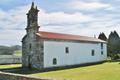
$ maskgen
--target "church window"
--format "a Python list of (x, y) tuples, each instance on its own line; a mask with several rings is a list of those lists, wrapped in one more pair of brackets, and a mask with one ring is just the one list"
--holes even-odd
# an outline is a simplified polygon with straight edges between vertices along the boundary
[(65, 50), (66, 53), (69, 53), (69, 47), (66, 47)]
[(103, 55), (103, 51), (101, 51), (101, 55)]
[(103, 43), (101, 43), (101, 49), (103, 49)]
[(57, 63), (57, 59), (55, 58), (53, 58), (53, 64), (56, 65)]
[(31, 51), (31, 45), (30, 43), (29, 48)]
[(93, 49), (91, 52), (92, 57), (93, 56), (95, 55), (95, 51)]

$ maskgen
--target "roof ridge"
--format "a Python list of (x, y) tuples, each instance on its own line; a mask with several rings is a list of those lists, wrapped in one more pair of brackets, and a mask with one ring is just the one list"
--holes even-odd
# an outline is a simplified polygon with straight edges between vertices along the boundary
[(72, 34), (61, 33), (53, 32), (44, 31), (40, 31), (38, 32), (43, 32), (55, 34), (68, 35), (72, 36), (70, 35), (74, 36), (87, 37), (97, 39), (99, 38), (89, 37), (91, 36), (84, 36)]
[(60, 33), (52, 32), (42, 31), (38, 31), (40, 32), (36, 33), (37, 35), (43, 38), (52, 39), (57, 39), (70, 40), (82, 41), (91, 42), (106, 42), (102, 40), (97, 38), (85, 36), (78, 35), (68, 34)]

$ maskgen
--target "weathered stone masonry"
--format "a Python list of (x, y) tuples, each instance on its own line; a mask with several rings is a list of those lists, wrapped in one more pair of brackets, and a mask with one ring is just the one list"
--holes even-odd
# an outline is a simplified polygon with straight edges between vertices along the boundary
[(23, 67), (27, 67), (32, 68), (42, 69), (43, 67), (43, 48), (42, 50), (43, 46), (43, 42), (42, 39), (38, 38), (39, 37), (35, 34), (39, 31), (38, 20), (38, 15), (39, 9), (38, 11), (37, 7), (38, 6), (34, 7), (34, 3), (33, 2), (31, 8), (27, 14), (27, 25), (26, 32), (27, 34), (23, 37), (22, 42), (22, 56), (23, 54), (22, 63)]

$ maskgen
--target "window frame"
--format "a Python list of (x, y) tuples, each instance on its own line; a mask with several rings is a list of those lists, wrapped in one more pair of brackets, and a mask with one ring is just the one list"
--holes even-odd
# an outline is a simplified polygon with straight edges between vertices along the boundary
[(93, 48), (91, 51), (91, 56), (95, 56), (95, 50)]
[(101, 49), (103, 49), (103, 43), (101, 43)]
[(101, 55), (104, 55), (104, 53), (105, 52), (101, 51)]
[(65, 47), (65, 53), (68, 54), (69, 52), (69, 47)]
[(57, 63), (57, 59), (55, 58), (53, 58), (53, 65), (56, 65)]

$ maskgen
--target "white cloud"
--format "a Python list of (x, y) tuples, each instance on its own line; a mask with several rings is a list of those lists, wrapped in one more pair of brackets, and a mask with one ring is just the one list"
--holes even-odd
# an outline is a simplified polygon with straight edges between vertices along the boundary
[(26, 15), (24, 14), (28, 11), (26, 11), (28, 7), (29, 6), (25, 6), (21, 7), (7, 11), (0, 10), (0, 24), (3, 26), (0, 26), (0, 28), (5, 29), (13, 29), (20, 28), (20, 29), (24, 27), (22, 26), (25, 26), (26, 19)]
[(24, 36), (25, 32), (26, 31), (20, 30), (0, 30), (0, 45), (16, 45), (17, 44), (21, 45), (21, 41), (23, 36)]
[(111, 6), (111, 7), (104, 9), (107, 10), (115, 10), (116, 8)]
[(105, 9), (111, 7), (111, 5), (109, 4), (107, 4), (99, 2), (86, 2), (80, 1), (76, 0), (78, 1), (73, 1), (68, 3), (67, 6), (68, 8), (78, 10), (92, 10)]
[[(83, 13), (78, 12), (70, 13), (66, 13), (62, 11), (56, 12), (49, 12), (49, 13), (44, 10), (39, 8), (40, 9), (39, 16), (39, 25), (41, 25), (40, 31), (41, 30), (50, 31), (66, 33), (73, 34), (77, 34), (81, 35), (92, 36), (97, 34), (97, 36), (100, 32), (104, 32), (108, 35), (110, 32), (110, 31), (115, 30), (120, 33), (120, 30), (118, 24), (113, 18), (114, 15), (110, 14), (110, 15), (107, 14), (103, 16), (99, 16), (93, 15), (92, 16), (83, 14)], [(22, 30), (26, 28), (27, 21), (26, 12), (30, 9), (30, 5), (26, 5), (26, 6), (17, 7), (17, 8), (6, 11), (0, 10), (0, 30), (2, 27), (3, 31), (1, 29), (0, 32), (0, 45), (3, 44), (20, 44), (20, 42), (22, 38), (25, 34), (25, 30)], [(89, 8), (92, 9), (96, 9), (105, 8), (109, 7), (110, 6), (105, 4), (101, 6), (100, 5), (103, 3), (99, 3), (99, 5), (100, 6), (94, 7)], [(98, 5), (97, 3), (94, 5), (90, 3), (89, 5), (87, 4), (88, 7)], [(86, 7), (85, 5), (86, 3), (83, 5), (82, 5), (85, 9)], [(118, 26), (115, 26), (116, 25)]]
[(0, 19), (3, 19), (6, 14), (4, 11), (0, 10)]
[(14, 1), (12, 0), (0, 0), (0, 3), (4, 3)]
[[(87, 22), (93, 20), (93, 18), (92, 17), (88, 15), (84, 15), (84, 14), (78, 12), (70, 14), (71, 13), (66, 13), (61, 11), (59, 12), (55, 12), (47, 13), (45, 10), (41, 9), (40, 8), (39, 17), (39, 22), (40, 26), (42, 23), (43, 27), (45, 25), (49, 25), (53, 24), (54, 25), (59, 25), (57, 24), (61, 25), (61, 24), (63, 25), (70, 24), (68, 25), (73, 24), (78, 24), (82, 22)], [(13, 9), (8, 11), (4, 11), (0, 10), (0, 24), (2, 25), (1, 28), (6, 29), (22, 29), (26, 26), (27, 22), (26, 22), (27, 20), (26, 13), (29, 9), (30, 5), (26, 5), (28, 6), (24, 6)], [(5, 23), (7, 24), (2, 24)], [(3, 26), (5, 27), (2, 27)]]
[[(2, 30), (0, 32), (0, 36), (1, 36), (0, 40), (3, 40), (0, 42), (2, 42), (6, 40), (8, 43), (8, 44), (10, 43), (11, 45), (11, 43), (7, 41), (9, 40), (10, 41), (17, 41), (18, 43), (20, 42), (22, 38), (25, 33), (26, 32), (22, 33), (24, 32), (20, 33), (19, 31), (24, 31), (22, 30), (26, 28), (27, 21), (26, 23), (27, 20), (26, 13), (29, 9), (30, 7), (30, 5), (25, 6), (17, 7), (17, 8), (6, 11), (0, 10), (0, 25), (1, 23), (0, 29), (3, 29), (4, 32), (1, 32)], [(39, 16), (39, 24), (42, 25), (43, 30), (44, 29), (46, 29), (45, 26), (48, 25), (50, 30), (51, 29), (53, 28), (53, 31), (58, 30), (54, 28), (57, 27), (53, 25), (58, 25), (58, 26), (62, 24), (64, 27), (63, 27), (62, 26), (61, 31), (64, 30), (65, 30), (64, 26), (64, 25), (68, 26), (67, 25), (73, 24), (71, 25), (80, 24), (82, 22), (87, 22), (92, 20), (92, 17), (90, 16), (84, 15), (81, 13), (75, 13), (71, 14), (62, 12), (63, 11), (59, 12), (54, 12), (48, 13), (44, 10), (40, 9)], [(0, 45), (1, 44), (3, 43), (0, 43)]]
[(39, 18), (40, 22), (40, 23), (45, 24), (64, 24), (62, 25), (69, 24), (78, 24), (82, 22), (87, 22), (93, 20), (93, 18), (91, 16), (85, 15), (81, 13), (75, 13), (71, 14), (62, 12), (51, 12), (53, 13), (40, 12)]
[[(25, 25), (26, 19), (26, 14), (28, 7), (29, 6), (24, 6), (20, 7), (6, 11), (0, 10), (0, 26), (1, 24), (0, 29), (1, 29), (0, 32), (0, 45), (10, 45), (21, 44), (21, 42), (20, 42), (25, 33), (25, 29), (24, 31), (20, 29), (22, 29), (25, 28), (26, 24)], [(21, 30), (18, 30), (19, 29)]]

